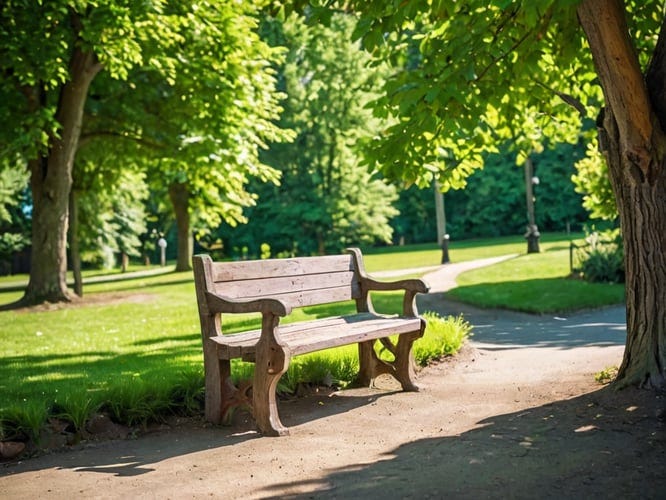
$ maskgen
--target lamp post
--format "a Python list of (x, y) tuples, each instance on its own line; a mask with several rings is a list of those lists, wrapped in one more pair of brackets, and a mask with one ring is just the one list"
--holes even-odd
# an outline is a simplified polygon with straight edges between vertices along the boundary
[(164, 238), (160, 237), (157, 243), (160, 249), (160, 263), (163, 268), (166, 264), (166, 252), (167, 242)]
[(448, 247), (449, 240), (449, 236), (446, 232), (446, 220), (443, 194), (440, 190), (439, 182), (435, 181), (434, 189), (435, 193), (436, 222), (437, 226), (437, 238), (438, 244), (442, 250), (441, 265), (450, 262)]
[(534, 204), (535, 200), (533, 187), (539, 184), (539, 178), (533, 175), (533, 164), (531, 158), (528, 156), (525, 162), (525, 177), (526, 193), (527, 219), (528, 223), (526, 232), (524, 236), (527, 241), (527, 253), (539, 253), (539, 238), (540, 234), (535, 221), (535, 209)]

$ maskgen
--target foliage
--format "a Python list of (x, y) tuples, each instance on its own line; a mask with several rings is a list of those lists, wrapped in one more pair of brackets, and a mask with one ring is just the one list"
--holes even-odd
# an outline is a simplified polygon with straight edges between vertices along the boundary
[(398, 122), (390, 126), (374, 145), (373, 158), (388, 176), (428, 184), (433, 177), (440, 176), (452, 186), (463, 186), (465, 177), (483, 164), (483, 151), (494, 152), (499, 141), (511, 140), (520, 164), (528, 154), (541, 151), (544, 136), (555, 142), (577, 142), (582, 115), (588, 115), (600, 99), (599, 89), (593, 85), (595, 74), (576, 21), (575, 2), (541, 2), (537, 3), (485, 2), (476, 0), (469, 2), (438, 2), (434, 4), (412, 1), (399, 4), (376, 1), (351, 1), (348, 6), (360, 13), (361, 19), (356, 33), (377, 58), (390, 63), (396, 70), (386, 84), (384, 94), (375, 105), (377, 115), (394, 117)]
[(619, 370), (617, 366), (611, 366), (606, 368), (595, 374), (594, 378), (597, 383), (603, 384), (607, 384), (613, 382), (616, 378)]
[[(431, 242), (437, 242), (437, 233), (435, 207), (434, 190), (432, 186), (423, 188), (413, 185), (398, 192), (399, 197), (395, 205), (399, 213), (391, 221), (394, 234), (393, 243), (398, 245)], [(449, 196), (444, 196), (447, 203)]]
[(262, 2), (192, 2), (177, 0), (148, 2), (55, 0), (47, 2), (4, 1), (0, 13), (0, 45), (3, 49), (0, 116), (9, 126), (0, 130), (0, 149), (3, 155), (19, 156), (29, 163), (33, 176), (34, 232), (48, 234), (49, 240), (38, 235), (33, 254), (40, 256), (40, 270), (35, 271), (26, 295), (27, 301), (67, 299), (64, 283), (67, 200), (77, 146), (81, 147), (80, 165), (114, 163), (117, 170), (133, 167), (149, 172), (149, 181), (166, 190), (173, 185), (184, 186), (191, 199), (177, 212), (187, 239), (189, 235), (189, 210), (199, 231), (224, 219), (235, 221), (243, 218), (239, 207), (254, 203), (252, 195), (244, 190), (251, 175), (275, 181), (277, 173), (258, 160), (258, 150), (289, 136), (274, 125), (280, 108), (271, 65), (279, 59), (281, 50), (264, 44), (257, 35), (257, 18)]
[(579, 264), (582, 277), (587, 281), (595, 283), (625, 283), (624, 254), (621, 234), (619, 228), (601, 233), (593, 232), (586, 237), (586, 245), (579, 247)]
[[(20, 166), (12, 165), (8, 165), (4, 168), (0, 168), (0, 224), (4, 224), (11, 223), (13, 218), (10, 210), (19, 207), (22, 200), (20, 194), (26, 189), (28, 181), (27, 173)], [(0, 160), (2, 164), (10, 162)]]
[(333, 15), (330, 28), (319, 25), (307, 26), (302, 18), (292, 15), (283, 22), (273, 19), (266, 21), (263, 31), (265, 38), (274, 44), (284, 45), (288, 50), (285, 62), (278, 68), (281, 85), (287, 96), (279, 124), (294, 131), (297, 137), (291, 144), (275, 144), (262, 156), (263, 160), (281, 172), (280, 186), (254, 183), (259, 197), (257, 207), (247, 211), (249, 222), (246, 226), (222, 230), (223, 239), (233, 241), (235, 246), (248, 246), (251, 254), (257, 255), (260, 243), (268, 241), (276, 254), (307, 254), (335, 252), (351, 244), (391, 241), (391, 230), (388, 221), (396, 212), (392, 205), (396, 198), (395, 189), (359, 165), (361, 157), (361, 143), (379, 131), (379, 124), (364, 107), (375, 96), (381, 82), (382, 69), (367, 69), (368, 56), (358, 44), (348, 42), (355, 20), (352, 16)]
[(592, 218), (611, 220), (617, 219), (618, 213), (614, 193), (611, 186), (606, 163), (602, 161), (598, 146), (597, 140), (593, 139), (588, 145), (585, 157), (576, 163), (577, 172), (572, 178), (577, 192), (583, 194), (583, 205), (587, 210)]
[[(516, 166), (516, 157), (508, 144), (501, 147), (499, 153), (484, 155), (484, 167), (467, 178), (465, 188), (460, 190), (451, 189), (445, 193), (446, 228), (453, 241), (475, 237), (489, 237), (524, 233), (526, 222), (525, 180), (523, 167)], [(564, 143), (545, 149), (542, 153), (532, 155), (534, 174), (541, 180), (534, 188), (536, 203), (536, 222), (542, 232), (548, 231), (579, 230), (587, 217), (581, 206), (581, 197), (575, 193), (570, 178), (575, 171), (574, 164), (582, 155), (583, 146)], [(396, 235), (408, 243), (434, 241), (436, 234), (433, 195), (432, 188), (422, 189), (413, 186), (401, 192), (397, 206), (401, 213), (392, 221)]]
[[(247, 189), (250, 178), (257, 177), (264, 181), (277, 182), (278, 172), (259, 160), (258, 153), (270, 143), (287, 140), (290, 135), (275, 125), (280, 109), (278, 102), (282, 95), (275, 90), (276, 80), (272, 66), (280, 61), (282, 49), (270, 47), (259, 38), (257, 31), (258, 4), (243, 2), (237, 5), (212, 3), (202, 6), (171, 5), (167, 11), (178, 26), (179, 41), (165, 51), (151, 39), (143, 47), (157, 66), (138, 66), (129, 73), (127, 81), (118, 81), (102, 74), (94, 83), (88, 109), (90, 118), (84, 135), (92, 143), (107, 144), (106, 155), (117, 155), (116, 148), (127, 153), (122, 160), (149, 172), (147, 180), (155, 193), (174, 204), (168, 214), (180, 220), (178, 238), (189, 238), (193, 229), (200, 238), (224, 221), (232, 225), (245, 221), (241, 208), (253, 205), (256, 197)], [(174, 198), (174, 192), (181, 193), (180, 204)], [(180, 249), (188, 246), (171, 245)]]
[(543, 246), (541, 253), (521, 255), (492, 266), (466, 272), (458, 276), (457, 281), (458, 286), (447, 293), (454, 299), (482, 307), (501, 308), (542, 314), (548, 313), (574, 311), (584, 308), (592, 308), (622, 303), (624, 299), (624, 286), (620, 284), (591, 283), (581, 280), (570, 278), (568, 245)]
[[(89, 165), (85, 172), (80, 169), (74, 186), (79, 215), (78, 239), (81, 246), (82, 261), (106, 268), (116, 266), (116, 254), (123, 253), (132, 256), (140, 256), (142, 243), (138, 237), (146, 232), (146, 216), (144, 203), (148, 196), (148, 191), (143, 174), (130, 170), (116, 171), (112, 174), (100, 174), (105, 171), (102, 165)], [(80, 186), (87, 185), (85, 190)]]
[[(12, 273), (12, 258), (29, 244), (29, 221), (24, 209), (27, 202), (27, 190), (28, 176), (20, 162), (19, 165), (6, 165), (4, 170), (0, 164), (0, 275)], [(0, 163), (9, 163), (8, 158), (3, 162), (0, 158)]]
[(436, 313), (427, 311), (423, 315), (426, 321), (426, 332), (423, 338), (414, 344), (414, 356), (417, 363), (421, 366), (425, 366), (433, 361), (439, 360), (444, 357), (454, 355), (461, 349), (464, 343), (470, 335), (473, 327), (464, 319), (462, 315), (456, 317), (450, 316), (443, 318)]

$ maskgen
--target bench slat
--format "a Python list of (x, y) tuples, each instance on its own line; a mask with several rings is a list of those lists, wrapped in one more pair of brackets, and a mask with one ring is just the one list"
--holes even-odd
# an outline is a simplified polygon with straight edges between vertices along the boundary
[[(420, 318), (386, 317), (365, 313), (355, 315), (329, 318), (280, 326), (279, 331), (280, 338), (289, 348), (292, 355), (304, 354), (324, 349), (385, 337), (396, 334), (407, 333), (419, 330), (420, 326)], [(218, 344), (218, 354), (221, 359), (230, 359), (240, 357), (252, 358), (256, 350), (255, 346), (261, 334), (260, 329), (239, 334), (211, 337), (209, 340)]]
[(351, 271), (343, 271), (324, 274), (291, 276), (285, 277), (272, 277), (230, 282), (219, 282), (215, 284), (215, 292), (220, 295), (232, 298), (243, 298), (272, 297), (282, 294), (292, 294), (304, 291), (321, 290), (322, 296), (327, 297), (327, 289), (341, 287), (346, 287), (349, 291), (355, 280), (355, 274)]
[(332, 256), (309, 257), (281, 259), (257, 260), (233, 262), (214, 262), (212, 267), (213, 282), (221, 282), (247, 280), (270, 277), (276, 277), (297, 276), (315, 274), (324, 274), (354, 270), (354, 264), (352, 255), (336, 255)]

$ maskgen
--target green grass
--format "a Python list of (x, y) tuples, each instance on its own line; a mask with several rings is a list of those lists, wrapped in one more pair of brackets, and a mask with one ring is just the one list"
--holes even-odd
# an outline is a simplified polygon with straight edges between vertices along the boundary
[[(84, 287), (86, 303), (0, 312), (2, 351), (0, 355), (0, 439), (18, 438), (38, 441), (40, 430), (50, 416), (68, 420), (77, 432), (84, 428), (85, 422), (95, 411), (105, 411), (117, 422), (135, 426), (160, 419), (172, 414), (195, 414), (201, 412), (203, 399), (203, 373), (200, 332), (192, 275), (188, 272), (91, 284)], [(344, 386), (352, 380), (358, 368), (355, 345), (295, 358), (281, 382), (281, 390), (292, 391), (301, 383), (336, 383)], [(469, 329), (451, 317), (450, 322), (459, 334), (450, 338), (457, 344), (442, 346), (440, 333), (421, 348), (421, 365), (441, 355), (454, 353), (460, 346)], [(353, 302), (299, 309), (287, 318), (290, 322), (354, 311)], [(259, 326), (259, 315), (225, 316), (224, 329), (229, 333)], [(387, 312), (398, 312), (401, 307), (401, 293), (384, 293), (377, 297), (377, 305)], [(234, 373), (240, 379), (251, 377), (252, 365), (235, 362)], [(0, 303), (11, 302), (15, 292), (0, 293)]]
[[(434, 243), (400, 247), (392, 246), (364, 250), (364, 260), (367, 271), (371, 272), (437, 266), (441, 264), (442, 250)], [(526, 240), (520, 236), (505, 237), (456, 241), (450, 242), (449, 251), (451, 262), (460, 262), (506, 255), (526, 253)], [(584, 237), (584, 233), (577, 233), (569, 235), (562, 233), (549, 233), (542, 235), (540, 247), (542, 251), (549, 251), (557, 249), (568, 250), (570, 241), (581, 241)]]
[(622, 303), (624, 299), (624, 286), (615, 284), (590, 283), (577, 279), (569, 278), (569, 251), (555, 246), (538, 254), (524, 254), (492, 266), (466, 272), (458, 276), (456, 288), (447, 293), (451, 298), (486, 308), (503, 308), (534, 313), (546, 313), (565, 312), (598, 307)]
[[(95, 411), (106, 411), (116, 421), (134, 426), (175, 414), (195, 414), (201, 411), (203, 398), (203, 373), (199, 322), (191, 273), (171, 273), (145, 277), (108, 276), (108, 280), (84, 285), (86, 303), (0, 312), (0, 343), (0, 440), (15, 437), (37, 441), (42, 427), (50, 416), (66, 419), (79, 432), (87, 419)], [(547, 235), (542, 238), (541, 254), (525, 255), (526, 243), (522, 237), (452, 243), (450, 253), (453, 262), (510, 254), (522, 254), (506, 262), (460, 275), (458, 287), (449, 293), (453, 297), (480, 305), (538, 312), (557, 311), (622, 302), (623, 287), (619, 285), (595, 285), (567, 279), (569, 238), (564, 235)], [(352, 380), (358, 368), (355, 345), (295, 358), (281, 381), (281, 390), (293, 391), (302, 383), (335, 383), (344, 386)], [(420, 365), (453, 353), (462, 345), (471, 327), (461, 318), (449, 317), (442, 320), (430, 316), (425, 337), (415, 344), (415, 355)], [(365, 252), (368, 271), (437, 266), (442, 252), (435, 244), (414, 247), (394, 247)], [(288, 319), (293, 322), (353, 311), (352, 303), (298, 309)], [(380, 312), (398, 312), (401, 308), (401, 293), (373, 294), (374, 305)], [(257, 327), (260, 319), (255, 315), (241, 315), (225, 320), (224, 329), (229, 333)], [(251, 377), (252, 365), (237, 362), (234, 366), (235, 377), (242, 379)], [(21, 291), (0, 291), (0, 304), (13, 302), (21, 296)], [(13, 276), (10, 283), (22, 278)]]

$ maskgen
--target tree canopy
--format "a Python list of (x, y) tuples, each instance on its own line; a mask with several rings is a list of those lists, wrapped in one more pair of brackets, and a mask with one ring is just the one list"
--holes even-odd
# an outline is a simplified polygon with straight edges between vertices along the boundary
[[(0, 9), (0, 46), (3, 50), (0, 117), (9, 125), (0, 131), (0, 149), (5, 157), (22, 157), (30, 170), (33, 209), (31, 277), (24, 300), (29, 303), (45, 300), (67, 300), (69, 296), (65, 281), (68, 201), (79, 145), (93, 148), (97, 158), (114, 155), (120, 147), (126, 153), (119, 169), (129, 166), (152, 169), (150, 176), (175, 191), (206, 193), (196, 199), (208, 202), (192, 208), (188, 199), (176, 209), (188, 238), (190, 209), (201, 218), (239, 217), (237, 206), (253, 202), (243, 189), (252, 174), (275, 179), (275, 172), (258, 161), (258, 149), (285, 136), (273, 123), (280, 108), (270, 66), (280, 51), (263, 44), (256, 33), (259, 2), (224, 3), (155, 0), (151, 2), (55, 0), (47, 1), (8, 0)], [(119, 142), (135, 142), (135, 147), (119, 146)]]
[(391, 63), (395, 70), (375, 108), (379, 117), (388, 115), (397, 121), (373, 145), (373, 160), (391, 177), (427, 183), (438, 176), (455, 186), (474, 169), (482, 166), (482, 151), (493, 151), (498, 141), (512, 140), (519, 154), (518, 162), (542, 146), (546, 138), (577, 142), (583, 118), (595, 119), (599, 133), (599, 149), (607, 164), (623, 231), (627, 280), (627, 350), (618, 377), (620, 384), (636, 383), (659, 387), (666, 383), (666, 313), (661, 305), (666, 302), (666, 169), (664, 162), (664, 132), (666, 124), (666, 46), (663, 1), (625, 2), (621, 0), (545, 0), (526, 2), (505, 0), (457, 2), (453, 0), (384, 2), (379, 0), (354, 0), (309, 7), (313, 20), (326, 20), (331, 6), (353, 10), (361, 17), (356, 34), (381, 63)]
[(381, 71), (366, 67), (370, 56), (356, 43), (349, 40), (356, 21), (351, 15), (337, 15), (332, 18), (330, 27), (319, 25), (308, 26), (300, 16), (292, 15), (287, 20), (267, 19), (262, 32), (269, 43), (287, 48), (286, 60), (278, 69), (281, 90), (287, 97), (283, 102), (284, 110), (278, 123), (282, 128), (295, 131), (295, 141), (285, 144), (274, 144), (261, 155), (263, 161), (282, 173), (279, 186), (254, 183), (259, 199), (256, 207), (247, 211), (248, 224), (231, 230), (222, 230), (226, 240), (233, 240), (233, 246), (247, 246), (256, 254), (261, 244), (269, 242), (275, 254), (320, 254), (339, 252), (347, 246), (391, 241), (390, 218), (397, 213), (392, 203), (397, 199), (396, 189), (360, 164), (363, 152), (362, 145), (381, 129), (381, 122), (373, 117), (366, 105), (376, 96), (382, 81)]

